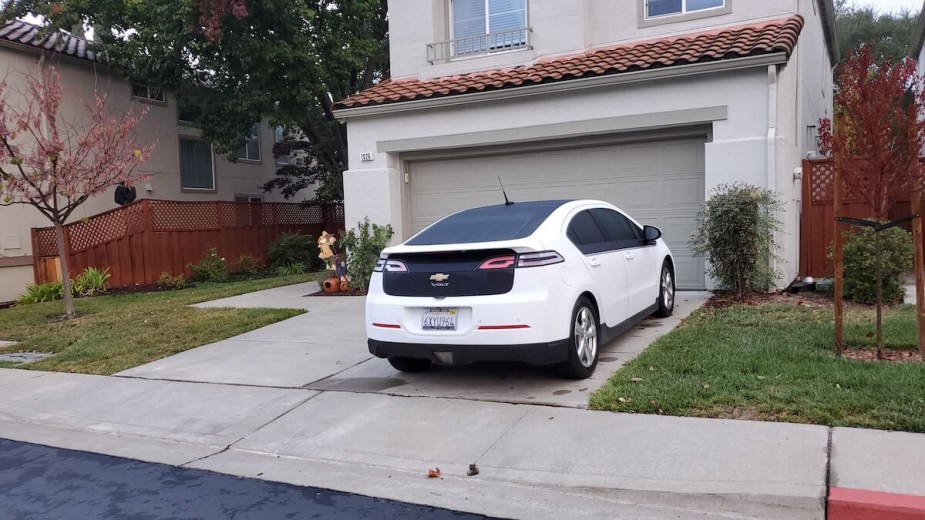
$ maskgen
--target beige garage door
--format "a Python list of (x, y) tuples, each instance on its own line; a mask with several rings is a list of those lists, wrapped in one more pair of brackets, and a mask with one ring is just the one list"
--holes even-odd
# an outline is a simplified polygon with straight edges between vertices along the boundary
[(703, 258), (692, 255), (688, 243), (700, 206), (704, 200), (704, 138), (637, 143), (480, 157), (414, 161), (410, 165), (410, 194), (409, 213), (411, 227), (415, 233), (441, 217), (460, 210), (503, 202), (497, 177), (501, 177), (510, 198), (515, 201), (559, 199), (599, 199), (615, 204), (638, 221), (661, 228), (675, 258), (678, 288), (703, 289), (705, 285)]

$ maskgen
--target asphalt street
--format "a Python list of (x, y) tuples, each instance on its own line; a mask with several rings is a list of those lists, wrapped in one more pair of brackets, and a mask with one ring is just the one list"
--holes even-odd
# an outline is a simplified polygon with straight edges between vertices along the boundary
[(124, 519), (143, 520), (166, 519), (382, 519), (473, 520), (487, 517), (310, 487), (301, 487), (171, 466), (0, 439), (0, 519)]

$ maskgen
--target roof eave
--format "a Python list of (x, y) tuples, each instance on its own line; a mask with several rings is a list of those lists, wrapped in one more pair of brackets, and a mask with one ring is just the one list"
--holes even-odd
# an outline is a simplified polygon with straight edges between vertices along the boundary
[(840, 60), (840, 56), (838, 43), (835, 10), (833, 0), (818, 0), (818, 4), (820, 11), (822, 21), (826, 44), (830, 59), (830, 63), (834, 66)]
[(341, 122), (353, 117), (361, 117), (465, 104), (584, 89), (610, 85), (648, 81), (670, 77), (673, 78), (787, 63), (789, 56), (785, 51), (732, 59), (682, 65), (561, 81), (486, 91), (365, 106), (342, 108), (334, 111), (334, 116)]
[(909, 55), (914, 58), (917, 58), (922, 49), (925, 44), (925, 7), (924, 5), (922, 11), (920, 14)]

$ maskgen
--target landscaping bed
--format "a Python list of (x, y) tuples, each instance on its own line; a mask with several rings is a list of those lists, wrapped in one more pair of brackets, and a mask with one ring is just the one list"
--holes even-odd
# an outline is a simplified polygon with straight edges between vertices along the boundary
[[(718, 301), (697, 311), (675, 330), (662, 338), (612, 377), (608, 383), (589, 398), (592, 409), (670, 415), (780, 421), (925, 432), (925, 363), (917, 361), (916, 314), (914, 306), (897, 306), (885, 311), (884, 327), (888, 359), (881, 361), (836, 358), (833, 352), (833, 311), (828, 300), (797, 296), (772, 296), (740, 301)], [(852, 304), (846, 311), (846, 343), (852, 358), (873, 358), (875, 309)]]
[(189, 288), (163, 292), (122, 294), (80, 299), (76, 301), (78, 318), (60, 321), (64, 309), (62, 301), (17, 306), (0, 310), (0, 339), (19, 342), (1, 352), (33, 351), (54, 353), (53, 357), (27, 365), (0, 363), (1, 367), (10, 367), (108, 375), (193, 348), (224, 339), (301, 314), (304, 310), (284, 309), (203, 309), (188, 307), (193, 304), (256, 291), (315, 280), (317, 274), (256, 279), (233, 282), (202, 284)]

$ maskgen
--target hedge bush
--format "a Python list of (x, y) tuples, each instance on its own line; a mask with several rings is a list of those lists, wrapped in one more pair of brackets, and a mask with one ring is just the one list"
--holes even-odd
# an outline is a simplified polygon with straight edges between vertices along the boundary
[(274, 272), (279, 268), (297, 264), (301, 264), (309, 269), (319, 267), (323, 263), (318, 257), (320, 252), (315, 239), (310, 235), (303, 235), (295, 233), (283, 233), (269, 247), (267, 258), (269, 263), (269, 269)]
[[(876, 239), (874, 231), (870, 228), (861, 228), (844, 233), (844, 295), (847, 299), (861, 303), (876, 304)], [(900, 303), (905, 293), (902, 276), (913, 268), (913, 255), (914, 247), (911, 234), (901, 228), (896, 227), (881, 232), (882, 277), (883, 303)], [(830, 246), (830, 258), (833, 251)]]
[(765, 292), (773, 287), (777, 276), (772, 267), (772, 262), (778, 258), (776, 252), (778, 248), (774, 236), (780, 229), (780, 224), (775, 215), (782, 206), (775, 193), (769, 190), (742, 183), (720, 185), (713, 190), (698, 217), (695, 231), (690, 241), (694, 254), (706, 256), (709, 262), (708, 272), (718, 283), (721, 289), (731, 290), (740, 295), (751, 292)]
[(347, 250), (347, 268), (352, 286), (366, 292), (374, 269), (381, 253), (394, 233), (393, 228), (389, 225), (383, 226), (371, 223), (367, 217), (361, 222), (359, 222), (356, 229), (349, 230), (342, 234), (339, 242), (343, 250)]

